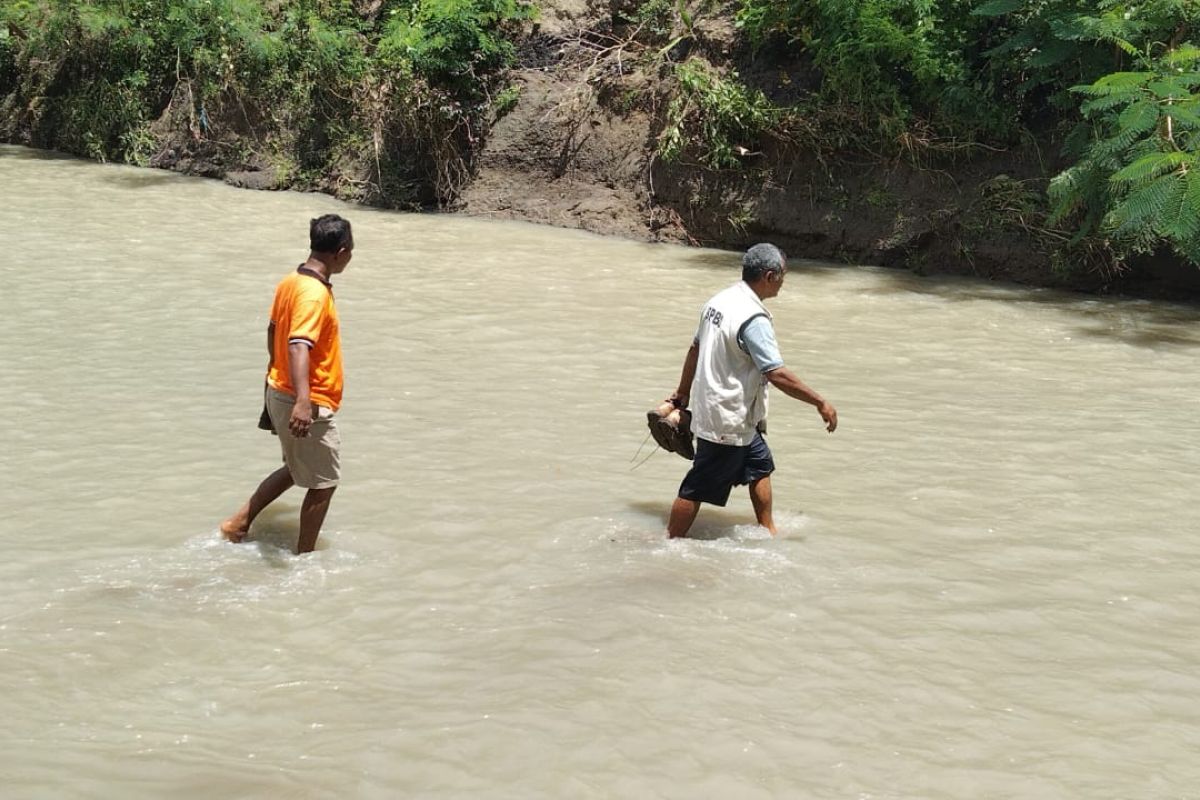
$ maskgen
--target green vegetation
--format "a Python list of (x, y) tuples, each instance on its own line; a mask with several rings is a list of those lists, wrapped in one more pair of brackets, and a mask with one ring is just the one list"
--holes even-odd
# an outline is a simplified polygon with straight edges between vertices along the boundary
[[(709, 170), (763, 173), (790, 151), (863, 155), (874, 163), (903, 158), (923, 169), (1033, 141), (1048, 143), (1049, 175), (1023, 173), (989, 185), (990, 200), (975, 208), (1048, 244), (1057, 262), (1117, 265), (1133, 255), (1167, 251), (1200, 266), (1200, 3), (1195, 0), (664, 0), (613, 0), (610, 29), (583, 36), (582, 92), (612, 78), (616, 110), (650, 109), (659, 123), (658, 154)], [(339, 188), (360, 199), (396, 205), (451, 203), (471, 171), (471, 159), (490, 126), (521, 100), (517, 87), (505, 85), (505, 71), (516, 59), (513, 37), (536, 13), (530, 0), (0, 0), (0, 138), (21, 130), (34, 144), (104, 159), (157, 164), (167, 152), (232, 164), (255, 163), (282, 183)], [(731, 13), (749, 53), (740, 74), (711, 60), (730, 56), (714, 46), (701, 17)], [(621, 85), (618, 79), (632, 68), (654, 80)], [(894, 200), (880, 193), (863, 201), (884, 212)], [(730, 216), (735, 228), (749, 221), (744, 210)]]
[(1108, 245), (1117, 259), (1168, 247), (1193, 264), (1200, 265), (1200, 179), (1195, 171), (1200, 150), (1200, 53), (1192, 40), (1200, 38), (1200, 4), (1186, 0), (1154, 0), (1140, 5), (1104, 0), (1098, 3), (1058, 2), (1033, 4), (994, 0), (977, 12), (1011, 26), (1011, 36), (993, 51), (995, 58), (1017, 58), (1012, 73), (1023, 67), (1024, 81), (1014, 83), (1013, 96), (1020, 110), (1030, 113), (1030, 100), (1045, 95), (1056, 107), (1074, 110), (1085, 119), (1067, 138), (1065, 152), (1075, 163), (1050, 182), (1051, 222), (1069, 222), (1076, 227), (1073, 243), (1099, 239)]
[(410, 68), (435, 83), (452, 88), (467, 96), (479, 93), (481, 78), (510, 66), (515, 54), (514, 45), (501, 34), (512, 23), (530, 20), (534, 15), (533, 7), (515, 0), (420, 0), (388, 10), (389, 18), (379, 44), (379, 53), (386, 63)]
[(760, 50), (782, 39), (790, 47), (800, 46), (822, 73), (821, 101), (871, 111), (884, 132), (895, 134), (913, 114), (924, 114), (950, 131), (994, 130), (1003, 123), (979, 105), (982, 89), (972, 72), (971, 53), (976, 51), (983, 25), (963, 9), (968, 4), (955, 0), (742, 0), (736, 22)]
[(1081, 110), (1089, 122), (1079, 139), (1080, 161), (1053, 179), (1050, 189), (1054, 219), (1081, 218), (1077, 239), (1097, 232), (1109, 237), (1123, 252), (1142, 253), (1154, 251), (1162, 242), (1168, 243), (1179, 256), (1200, 265), (1200, 95), (1195, 92), (1200, 83), (1200, 49), (1191, 46), (1175, 48), (1156, 58), (1151, 52), (1138, 52), (1131, 46), (1126, 50), (1140, 70), (1111, 73), (1091, 84), (1072, 88), (1086, 98)]
[(668, 160), (678, 159), (689, 146), (696, 150), (702, 163), (711, 169), (736, 168), (742, 163), (739, 156), (749, 151), (745, 144), (752, 144), (774, 126), (779, 111), (771, 106), (761, 92), (749, 90), (738, 82), (736, 71), (725, 77), (719, 75), (697, 58), (678, 65), (675, 74), (679, 82), (679, 90), (668, 110), (666, 126), (660, 138), (659, 153)]
[(491, 111), (489, 98), (515, 53), (505, 33), (534, 14), (532, 7), (517, 0), (385, 0), (370, 14), (361, 16), (352, 0), (301, 0), (287, 3), (241, 0), (0, 0), (0, 108), (7, 119), (18, 119), (31, 130), (35, 144), (104, 159), (146, 163), (155, 153), (150, 127), (164, 114), (175, 115), (196, 141), (254, 151), (236, 153), (241, 160), (253, 156), (273, 165), (280, 178), (303, 182), (324, 174), (339, 174), (348, 159), (373, 162), (375, 199), (399, 204), (451, 200), (466, 172), (470, 138)]
[[(1036, 216), (1056, 238), (1062, 225), (1076, 232), (1062, 247), (1107, 251), (1111, 266), (1132, 255), (1167, 249), (1200, 266), (1200, 29), (1200, 4), (1192, 0), (1149, 0), (1141, 4), (1105, 0), (738, 0), (736, 22), (765, 65), (802, 56), (819, 71), (819, 87), (783, 108), (774, 107), (759, 93), (742, 85), (735, 73), (721, 75), (691, 60), (675, 67), (678, 89), (659, 148), (666, 159), (691, 155), (712, 168), (734, 168), (739, 162), (732, 148), (768, 138), (805, 141), (827, 152), (851, 147), (884, 157), (906, 156), (920, 163), (984, 147), (1003, 148), (1028, 136), (1062, 142), (1065, 169), (1051, 181), (1038, 214), (1022, 214), (1023, 225)], [(655, 20), (667, 6), (660, 0), (651, 0), (642, 7)]]

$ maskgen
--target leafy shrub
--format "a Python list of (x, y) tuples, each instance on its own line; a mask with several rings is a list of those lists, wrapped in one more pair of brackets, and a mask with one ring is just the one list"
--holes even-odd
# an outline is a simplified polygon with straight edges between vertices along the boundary
[(536, 11), (531, 5), (515, 0), (416, 0), (410, 6), (393, 8), (379, 45), (380, 57), (393, 64), (408, 60), (414, 69), (433, 83), (472, 94), (485, 76), (510, 66), (515, 56), (514, 45), (503, 33), (513, 24), (534, 18)]
[(197, 112), (202, 112), (205, 100), (232, 86), (258, 85), (278, 69), (282, 44), (271, 39), (261, 3), (250, 0), (87, 0), (80, 2), (7, 2), (0, 11), (3, 22), (22, 34), (13, 59), (18, 77), (8, 89), (38, 99), (43, 143), (97, 158), (123, 158), (142, 161), (145, 137), (138, 132), (165, 107), (174, 86), (186, 81)]
[(496, 74), (513, 60), (512, 27), (534, 15), (533, 7), (520, 0), (383, 0), (380, 16), (361, 16), (354, 0), (0, 0), (0, 99), (32, 134), (34, 143), (98, 158), (146, 162), (155, 150), (149, 124), (169, 110), (176, 126), (183, 117), (198, 148), (213, 138), (256, 150), (288, 180), (303, 183), (331, 173), (340, 181), (342, 166), (367, 159), (374, 165), (374, 189), (361, 191), (384, 203), (428, 202), (431, 185), (439, 201), (451, 196), (466, 174), (465, 152), (493, 113), (488, 103)]
[(826, 103), (872, 109), (884, 131), (892, 132), (915, 112), (938, 119), (949, 129), (998, 129), (997, 116), (991, 106), (980, 102), (981, 92), (975, 81), (967, 79), (970, 66), (961, 43), (978, 41), (980, 24), (952, 0), (741, 0), (736, 22), (753, 44), (760, 48), (779, 38), (802, 48), (822, 74), (821, 93)]
[(677, 7), (681, 6), (680, 0), (645, 0), (632, 15), (630, 21), (639, 26), (653, 38), (658, 39), (664, 39), (673, 33), (677, 17)]
[(686, 151), (694, 151), (705, 165), (715, 169), (740, 166), (739, 149), (748, 150), (757, 147), (758, 139), (779, 121), (779, 113), (760, 92), (751, 90), (740, 83), (736, 71), (722, 77), (701, 59), (692, 59), (674, 67), (680, 90), (669, 106), (666, 125), (659, 139), (658, 153), (667, 161), (678, 160)]
[(1200, 94), (1196, 93), (1200, 83), (1200, 48), (1187, 44), (1157, 57), (1137, 53), (1142, 70), (1113, 73), (1089, 84), (1074, 89), (1087, 98), (1081, 112), (1095, 123), (1079, 162), (1056, 177), (1049, 187), (1056, 219), (1080, 217), (1079, 237), (1099, 231), (1111, 239), (1119, 255), (1148, 252), (1165, 242), (1181, 256), (1200, 266)]

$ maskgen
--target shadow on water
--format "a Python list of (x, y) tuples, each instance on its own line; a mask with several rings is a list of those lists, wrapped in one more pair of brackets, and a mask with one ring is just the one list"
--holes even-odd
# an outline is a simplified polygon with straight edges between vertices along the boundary
[[(790, 269), (804, 273), (804, 281), (811, 283), (835, 279), (842, 269), (869, 270), (881, 278), (876, 286), (859, 291), (864, 294), (880, 296), (923, 295), (954, 303), (989, 301), (1011, 304), (1033, 304), (1049, 306), (1080, 317), (1080, 323), (1074, 330), (1079, 336), (1110, 340), (1145, 349), (1182, 348), (1200, 347), (1200, 306), (1183, 302), (1089, 295), (1057, 289), (1025, 286), (962, 276), (922, 276), (903, 270), (863, 266), (843, 266), (796, 259), (790, 261)], [(736, 276), (740, 265), (740, 253), (708, 250), (687, 253), (684, 257), (695, 266), (720, 270)]]
[(140, 169), (136, 170), (123, 170), (103, 173), (97, 177), (104, 182), (117, 187), (132, 189), (151, 188), (173, 183), (177, 184), (189, 181), (211, 181), (212, 179), (193, 176), (187, 176), (161, 169)]
[(1147, 349), (1200, 347), (1200, 306), (1183, 303), (1119, 297), (1102, 297), (1054, 289), (1022, 286), (956, 276), (918, 276), (907, 272), (878, 269), (879, 274), (887, 277), (887, 284), (870, 290), (871, 294), (917, 294), (935, 297), (954, 303), (984, 301), (1014, 304), (1032, 304), (1049, 306), (1080, 318), (1080, 324), (1073, 329), (1079, 336), (1105, 339)]
[(737, 251), (727, 251), (706, 249), (704, 250), (688, 250), (683, 253), (683, 259), (698, 267), (718, 269), (734, 274), (740, 274), (742, 253)]
[(135, 189), (156, 187), (171, 183), (182, 183), (190, 181), (211, 181), (211, 178), (185, 175), (167, 170), (148, 168), (138, 168), (120, 164), (105, 164), (77, 156), (54, 151), (37, 150), (13, 145), (0, 145), (0, 160), (41, 161), (53, 161), (63, 166), (95, 168), (104, 167), (93, 174), (96, 180), (121, 188)]
[(9, 160), (25, 160), (58, 161), (76, 164), (80, 166), (90, 166), (96, 163), (73, 155), (55, 151), (39, 150), (21, 146), (0, 144), (0, 159)]

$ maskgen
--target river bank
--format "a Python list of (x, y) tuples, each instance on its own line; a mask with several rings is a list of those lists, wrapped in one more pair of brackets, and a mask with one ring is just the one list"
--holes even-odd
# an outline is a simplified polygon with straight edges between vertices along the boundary
[[(137, 157), (150, 166), (217, 178), (243, 188), (313, 190), (373, 206), (431, 209), (556, 225), (627, 238), (739, 249), (759, 240), (774, 241), (795, 257), (901, 268), (920, 274), (950, 274), (1093, 292), (1185, 299), (1200, 297), (1200, 271), (1173, 256), (1129, 260), (1122, 269), (1062, 247), (1071, 234), (1046, 222), (1045, 186), (1065, 165), (1053, 132), (1002, 148), (937, 140), (914, 129), (893, 153), (827, 147), (828, 133), (734, 142), (737, 164), (716, 168), (691, 152), (670, 160), (660, 157), (673, 105), (680, 97), (674, 64), (691, 57), (736, 74), (773, 103), (784, 105), (813, 80), (813, 68), (799, 57), (765, 62), (749, 50), (727, 12), (689, 19), (688, 34), (660, 49), (632, 23), (637, 4), (559, 0), (540, 4), (540, 17), (515, 34), (516, 58), (475, 114), (446, 126), (432, 107), (423, 119), (385, 120), (388, 97), (355, 96), (349, 105), (368, 134), (338, 138), (331, 124), (313, 125), (230, 90), (198, 105), (190, 83), (177, 82), (161, 113), (137, 132)], [(61, 146), (36, 97), (10, 98), (0, 106), (0, 140), (40, 147)], [(861, 119), (846, 118), (845, 127), (863, 124)]]

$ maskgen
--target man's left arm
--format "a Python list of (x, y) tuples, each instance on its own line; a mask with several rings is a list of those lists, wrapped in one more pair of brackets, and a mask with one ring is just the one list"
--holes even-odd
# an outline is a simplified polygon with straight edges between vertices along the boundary
[(741, 344), (762, 372), (764, 379), (789, 396), (815, 406), (826, 424), (827, 431), (832, 432), (837, 428), (837, 416), (836, 409), (802, 381), (784, 365), (770, 320), (765, 317), (758, 317), (751, 320), (742, 332)]
[(815, 391), (809, 387), (785, 366), (781, 366), (764, 374), (764, 378), (772, 385), (789, 396), (815, 406), (826, 425), (827, 431), (831, 433), (837, 428), (837, 413), (835, 408)]

